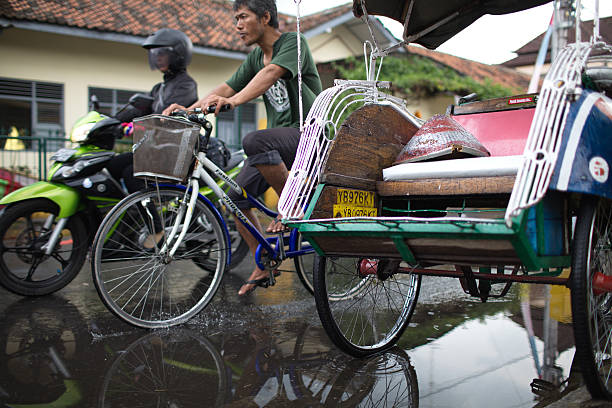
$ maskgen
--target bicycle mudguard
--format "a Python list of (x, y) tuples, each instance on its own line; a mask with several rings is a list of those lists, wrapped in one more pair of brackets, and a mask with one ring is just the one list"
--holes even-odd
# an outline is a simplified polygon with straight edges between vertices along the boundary
[(4, 196), (0, 201), (0, 205), (5, 205), (37, 198), (43, 198), (48, 199), (58, 205), (59, 209), (58, 218), (65, 218), (75, 214), (79, 206), (80, 200), (80, 196), (77, 191), (65, 185), (52, 183), (45, 181), (40, 181), (33, 184), (23, 187)]

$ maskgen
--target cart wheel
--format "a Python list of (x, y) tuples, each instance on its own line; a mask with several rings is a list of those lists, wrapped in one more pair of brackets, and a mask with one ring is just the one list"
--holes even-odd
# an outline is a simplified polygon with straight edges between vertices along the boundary
[(331, 340), (343, 351), (353, 356), (360, 357), (384, 350), (392, 346), (398, 341), (409, 322), (415, 307), (420, 288), (421, 276), (410, 273), (410, 269), (400, 267), (399, 261), (380, 259), (368, 259), (360, 257), (317, 257), (314, 267), (314, 292), (317, 309), (323, 326)]
[(581, 205), (576, 224), (573, 242), (572, 257), (571, 297), (572, 301), (573, 326), (576, 346), (576, 357), (582, 369), (587, 388), (594, 398), (612, 399), (612, 363), (611, 359), (612, 351), (611, 335), (612, 321), (612, 224), (610, 201), (596, 198), (586, 198)]

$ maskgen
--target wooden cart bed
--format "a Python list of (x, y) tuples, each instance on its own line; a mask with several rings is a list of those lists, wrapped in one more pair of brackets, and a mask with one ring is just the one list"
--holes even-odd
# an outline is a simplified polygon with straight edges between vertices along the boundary
[[(503, 214), (513, 187), (515, 176), (443, 178), (397, 181), (382, 181), (382, 170), (392, 165), (400, 151), (418, 129), (393, 107), (384, 105), (367, 105), (352, 114), (343, 124), (332, 144), (317, 190), (303, 222), (294, 223), (322, 255), (355, 255), (378, 258), (383, 257), (402, 259), (415, 263), (497, 264), (512, 265), (525, 264), (530, 270), (542, 267), (564, 265), (568, 262), (566, 241), (562, 253), (540, 259), (525, 233), (528, 223), (527, 216), (520, 217), (511, 229), (503, 223)], [(340, 196), (348, 191), (358, 191), (374, 195), (375, 218), (373, 208), (363, 212), (364, 218), (343, 218)], [(488, 211), (476, 215), (460, 212), (470, 208), (496, 210), (494, 219)], [(476, 222), (461, 222), (461, 216), (480, 220)], [(474, 120), (474, 108), (468, 113)], [(481, 126), (478, 132), (483, 132), (486, 126)], [(530, 116), (520, 112), (523, 118)]]

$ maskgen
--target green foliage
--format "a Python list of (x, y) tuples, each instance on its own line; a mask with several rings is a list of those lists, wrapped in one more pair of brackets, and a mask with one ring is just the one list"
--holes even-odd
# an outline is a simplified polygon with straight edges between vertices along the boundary
[[(466, 95), (474, 92), (478, 94), (481, 99), (495, 98), (514, 94), (520, 91), (505, 87), (487, 78), (484, 82), (479, 82), (472, 78), (465, 76), (446, 66), (441, 65), (430, 59), (415, 55), (404, 57), (389, 56), (385, 58), (379, 78), (381, 80), (392, 82), (393, 88), (407, 98), (419, 98), (448, 92), (460, 95)], [(341, 62), (332, 63), (333, 68), (337, 70), (343, 78), (352, 79), (365, 79), (365, 65), (363, 60), (351, 57)]]

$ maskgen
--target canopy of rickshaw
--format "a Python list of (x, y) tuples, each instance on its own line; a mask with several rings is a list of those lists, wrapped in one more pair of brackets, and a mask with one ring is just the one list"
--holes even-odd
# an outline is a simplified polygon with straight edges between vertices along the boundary
[[(353, 0), (353, 9), (355, 16), (360, 17), (364, 14), (361, 5), (365, 4), (366, 12), (371, 15), (378, 15), (388, 17), (405, 25), (403, 40), (420, 44), (430, 49), (434, 49), (468, 26), (483, 15), (488, 14), (498, 15), (512, 13), (548, 3), (552, 0), (384, 0)], [(515, 30), (522, 30), (518, 25)], [(404, 24), (408, 19), (408, 25)], [(511, 31), (507, 35), (512, 36)]]

